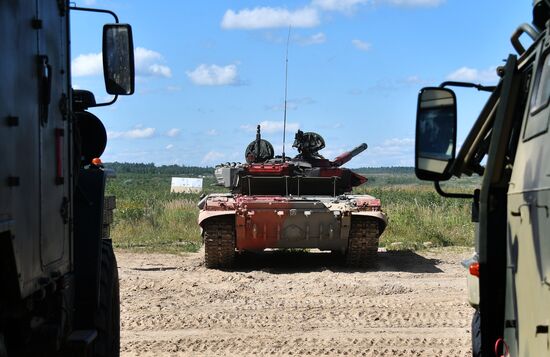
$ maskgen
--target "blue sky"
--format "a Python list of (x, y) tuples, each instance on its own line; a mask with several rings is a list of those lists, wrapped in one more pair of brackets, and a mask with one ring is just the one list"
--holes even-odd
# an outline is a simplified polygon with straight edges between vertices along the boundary
[[(209, 166), (228, 161), (244, 161), (244, 148), (255, 138), (255, 126), (261, 123), (263, 137), (271, 142), (279, 155), (282, 147), (282, 133), (286, 39), (291, 24), (288, 74), (287, 155), (296, 154), (291, 145), (296, 130), (315, 131), (325, 138), (326, 148), (320, 153), (331, 159), (365, 141), (370, 147), (352, 161), (347, 166), (413, 166), (416, 97), (420, 88), (452, 79), (493, 85), (496, 81), (495, 69), (513, 50), (509, 38), (518, 25), (531, 20), (531, 0), (315, 0), (293, 1), (204, 1), (86, 0), (75, 2), (79, 6), (107, 8), (116, 12), (122, 22), (130, 23), (133, 28), (136, 63), (136, 94), (121, 98), (113, 106), (91, 110), (106, 124), (109, 140), (103, 161), (149, 162), (168, 164)], [(106, 100), (101, 71), (101, 25), (112, 20), (103, 14), (72, 12), (72, 51), (73, 85), (77, 88), (93, 90), (98, 101)], [(463, 139), (487, 96), (474, 90), (457, 90), (459, 109), (459, 142)]]

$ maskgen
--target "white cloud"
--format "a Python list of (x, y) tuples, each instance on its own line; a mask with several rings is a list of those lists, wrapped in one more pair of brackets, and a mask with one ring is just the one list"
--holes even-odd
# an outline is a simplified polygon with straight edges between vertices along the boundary
[(321, 32), (310, 36), (303, 37), (301, 36), (293, 36), (292, 40), (300, 45), (305, 46), (319, 44), (325, 43), (326, 41), (326, 35)]
[(102, 54), (100, 53), (91, 53), (89, 54), (82, 54), (77, 57), (73, 60), (71, 65), (72, 69), (72, 75), (75, 77), (91, 76), (100, 75), (103, 73)]
[(390, 139), (386, 139), (383, 144), (383, 146), (387, 147), (391, 146), (392, 147), (396, 146), (403, 147), (409, 147), (414, 146), (415, 142), (415, 140), (410, 138), (394, 138)]
[(182, 88), (180, 86), (170, 85), (166, 87), (166, 91), (171, 92), (178, 92), (182, 91)]
[[(316, 102), (313, 98), (309, 97), (302, 97), (304, 98), (299, 98), (295, 99), (287, 100), (287, 110), (296, 110), (301, 105), (310, 105), (316, 103)], [(266, 109), (276, 111), (284, 111), (284, 102), (281, 103), (276, 105), (266, 106)]]
[(177, 128), (172, 128), (166, 132), (166, 136), (171, 137), (176, 137), (181, 133), (181, 129)]
[(219, 135), (219, 132), (215, 129), (211, 129), (206, 132), (206, 135), (211, 136), (215, 136)]
[(368, 149), (369, 154), (368, 159), (371, 165), (387, 165), (387, 163), (391, 163), (391, 165), (399, 165), (410, 166), (414, 164), (414, 150), (415, 140), (410, 138), (394, 138), (385, 140), (382, 144)]
[(368, 51), (372, 48), (371, 44), (364, 41), (357, 39), (355, 39), (351, 41), (355, 48), (362, 51)]
[(484, 70), (480, 70), (472, 68), (466, 67), (461, 67), (448, 75), (446, 78), (449, 80), (456, 81), (481, 82), (489, 82), (493, 83), (498, 81), (500, 79), (496, 73), (496, 67), (492, 67), (488, 69)]
[(419, 76), (417, 75), (412, 75), (403, 80), (405, 84), (417, 85), (424, 84), (427, 82)]
[(153, 76), (169, 78), (172, 76), (171, 70), (168, 66), (161, 64), (164, 60), (163, 56), (158, 52), (141, 47), (136, 47), (134, 53), (134, 58), (136, 71), (136, 75), (141, 76)]
[[(167, 66), (162, 64), (164, 61), (163, 57), (160, 53), (140, 47), (136, 47), (134, 53), (134, 57), (136, 76), (148, 77), (152, 76), (170, 78), (172, 75), (171, 69)], [(97, 76), (103, 74), (102, 52), (98, 53), (81, 54), (72, 61), (72, 72), (74, 77), (91, 76)]]
[(166, 150), (170, 150), (175, 146), (173, 144), (169, 144), (165, 147)]
[(215, 151), (211, 151), (209, 152), (203, 156), (201, 163), (204, 164), (210, 164), (210, 165), (214, 164), (218, 164), (226, 156), (225, 153)]
[(325, 11), (337, 11), (347, 13), (351, 13), (355, 10), (357, 6), (371, 2), (373, 2), (369, 0), (313, 0), (312, 5), (317, 7)]
[(130, 139), (144, 139), (154, 137), (156, 130), (155, 128), (144, 128), (139, 125), (128, 131), (111, 131), (107, 132), (109, 139), (115, 139), (119, 138)]
[[(261, 133), (275, 133), (282, 132), (284, 127), (283, 121), (263, 121), (258, 124), (261, 126)], [(301, 124), (297, 123), (291, 123), (287, 122), (286, 127), (286, 132), (294, 132), (298, 130)], [(246, 124), (239, 127), (246, 132), (256, 132), (257, 125)]]
[(444, 3), (447, 0), (382, 0), (382, 1), (390, 4), (391, 5), (405, 7), (436, 7)]
[(247, 8), (236, 12), (230, 9), (225, 12), (220, 26), (225, 29), (261, 29), (283, 27), (314, 27), (320, 24), (318, 11), (314, 8), (308, 7), (292, 11), (283, 8), (261, 7), (257, 7), (253, 9)]
[(224, 66), (200, 64), (195, 70), (186, 72), (187, 75), (194, 84), (204, 86), (219, 86), (235, 84), (237, 81), (237, 66), (233, 64)]

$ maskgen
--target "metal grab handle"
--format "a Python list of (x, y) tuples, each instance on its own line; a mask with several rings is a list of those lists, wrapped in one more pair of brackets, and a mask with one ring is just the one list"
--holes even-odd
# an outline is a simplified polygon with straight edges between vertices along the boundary
[(49, 105), (51, 101), (52, 75), (52, 68), (49, 62), (48, 56), (42, 55), (38, 57), (40, 85), (39, 92), (40, 90), (40, 110), (39, 115), (41, 124), (44, 125), (47, 123), (48, 119)]
[(522, 55), (525, 51), (525, 49), (519, 40), (522, 34), (526, 33), (534, 42), (539, 34), (530, 24), (524, 23), (518, 27), (511, 37), (511, 42), (514, 48), (519, 55)]
[(517, 211), (510, 211), (511, 216), (514, 217), (519, 217), (520, 219), (520, 223), (523, 222), (523, 218), (521, 214), (521, 210), (523, 207), (527, 207), (529, 210), (530, 211), (531, 204), (529, 203), (523, 203), (525, 204), (521, 204), (518, 208)]

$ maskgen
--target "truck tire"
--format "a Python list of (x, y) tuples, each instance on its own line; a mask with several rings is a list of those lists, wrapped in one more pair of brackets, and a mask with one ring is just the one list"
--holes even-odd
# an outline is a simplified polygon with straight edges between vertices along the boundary
[(233, 266), (235, 258), (235, 227), (233, 217), (215, 217), (205, 221), (203, 228), (203, 237), (205, 248), (205, 265), (207, 268), (222, 269), (228, 269)]
[(472, 357), (482, 357), (481, 348), (481, 337), (480, 318), (480, 314), (479, 309), (476, 309), (472, 319), (471, 328), (472, 350)]
[(118, 357), (120, 352), (120, 308), (119, 287), (118, 272), (116, 260), (112, 246), (112, 241), (109, 239), (102, 239), (101, 270), (99, 295), (100, 293), (99, 306), (96, 315), (96, 319), (95, 323), (98, 334), (94, 348), (94, 357)]
[(348, 248), (346, 252), (346, 266), (352, 268), (356, 268), (371, 267), (376, 265), (376, 261), (379, 241), (379, 227), (378, 223), (375, 219), (367, 217), (360, 217), (356, 216), (352, 218), (348, 242)]

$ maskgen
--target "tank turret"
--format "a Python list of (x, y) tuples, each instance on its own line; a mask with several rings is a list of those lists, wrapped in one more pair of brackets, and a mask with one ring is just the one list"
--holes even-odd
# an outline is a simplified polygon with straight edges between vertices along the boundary
[(261, 129), (258, 124), (256, 139), (249, 144), (245, 151), (245, 164), (228, 163), (216, 166), (215, 175), (218, 185), (231, 189), (233, 193), (237, 193), (249, 195), (254, 194), (277, 195), (338, 195), (351, 192), (352, 188), (367, 182), (366, 178), (352, 171), (341, 166), (367, 149), (367, 144), (363, 143), (353, 149), (338, 156), (332, 161), (321, 156), (318, 152), (325, 147), (325, 142), (321, 135), (311, 132), (297, 131), (293, 145), (298, 150), (298, 155), (291, 159), (273, 156), (273, 147), (268, 141), (261, 138)]

